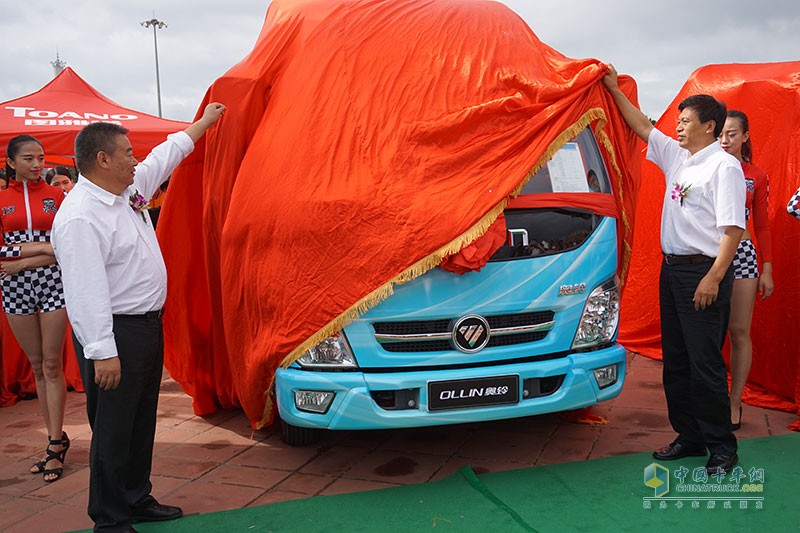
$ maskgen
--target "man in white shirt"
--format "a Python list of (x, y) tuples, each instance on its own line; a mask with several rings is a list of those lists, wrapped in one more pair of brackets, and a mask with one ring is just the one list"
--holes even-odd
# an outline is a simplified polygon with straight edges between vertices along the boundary
[(221, 103), (208, 104), (201, 118), (183, 131), (171, 135), (138, 165), (124, 127), (108, 122), (89, 124), (76, 136), (76, 157), (81, 176), (59, 210), (53, 224), (52, 244), (62, 272), (68, 314), (72, 324), (86, 397), (88, 418), (93, 431), (90, 455), (90, 487), (88, 511), (95, 524), (94, 531), (132, 531), (131, 522), (174, 519), (183, 515), (179, 507), (160, 505), (151, 495), (150, 479), (159, 389), (163, 367), (163, 345), (161, 314), (166, 296), (166, 267), (149, 217), (145, 213), (146, 201), (190, 152), (199, 138), (226, 110)]
[(659, 166), (665, 175), (666, 186), (661, 225), (661, 245), (664, 256), (660, 279), (660, 305), (663, 363), (663, 380), (670, 421), (678, 436), (671, 444), (654, 452), (655, 459), (668, 460), (711, 454), (706, 466), (708, 473), (729, 472), (738, 461), (736, 438), (731, 430), (726, 370), (721, 351), (728, 325), (733, 278), (731, 264), (745, 225), (745, 182), (740, 162), (722, 149), (717, 140), (726, 120), (726, 106), (709, 95), (694, 95), (680, 103), (676, 141), (656, 129), (645, 115), (631, 103), (619, 88), (615, 68), (609, 64), (609, 72), (603, 80), (626, 123), (648, 146), (647, 158)]

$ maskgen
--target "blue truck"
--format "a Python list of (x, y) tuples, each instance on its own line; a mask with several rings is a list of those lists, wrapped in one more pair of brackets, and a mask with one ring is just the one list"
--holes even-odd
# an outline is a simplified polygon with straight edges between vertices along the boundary
[[(508, 208), (504, 211), (508, 239), (481, 270), (459, 275), (437, 268), (395, 289), (395, 293), (335, 335), (314, 346), (291, 366), (277, 370), (275, 388), (283, 439), (292, 446), (313, 442), (323, 430), (363, 430), (431, 426), (523, 417), (586, 407), (619, 395), (623, 384), (626, 360), (624, 348), (617, 342), (620, 297), (617, 273), (617, 219), (586, 209), (570, 207)], [(590, 127), (560, 147), (554, 156), (524, 187), (520, 196), (593, 192), (612, 195), (607, 167)]]

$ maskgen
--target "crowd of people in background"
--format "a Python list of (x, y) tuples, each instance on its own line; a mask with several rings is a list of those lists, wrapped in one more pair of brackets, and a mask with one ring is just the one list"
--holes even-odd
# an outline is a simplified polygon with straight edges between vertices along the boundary
[(59, 166), (52, 169), (48, 170), (44, 178), (46, 183), (52, 186), (61, 188), (65, 195), (70, 192), (75, 182), (73, 175), (65, 166)]

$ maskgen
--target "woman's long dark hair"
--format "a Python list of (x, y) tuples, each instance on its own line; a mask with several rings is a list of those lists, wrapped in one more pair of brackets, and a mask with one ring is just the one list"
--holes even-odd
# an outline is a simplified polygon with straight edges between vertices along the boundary
[[(727, 118), (735, 118), (739, 120), (742, 128), (743, 133), (749, 133), (749, 121), (747, 115), (741, 111), (732, 109), (727, 112)], [(745, 162), (752, 163), (752, 143), (750, 138), (741, 145), (742, 158)]]
[(14, 160), (22, 145), (29, 142), (35, 142), (41, 146), (43, 146), (36, 138), (30, 135), (19, 135), (12, 138), (7, 145), (6, 154), (7, 159), (6, 162), (6, 180), (15, 179), (15, 170), (8, 165), (8, 159)]

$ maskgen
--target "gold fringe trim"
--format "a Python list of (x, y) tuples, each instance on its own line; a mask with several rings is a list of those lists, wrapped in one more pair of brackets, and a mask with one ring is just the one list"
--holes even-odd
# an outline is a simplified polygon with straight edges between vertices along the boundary
[(624, 234), (629, 238), (623, 239), (623, 247), (624, 245), (622, 264), (620, 270), (620, 290), (625, 286), (627, 275), (631, 260), (632, 250), (630, 243), (632, 236), (632, 230), (629, 218), (629, 214), (625, 208), (622, 181), (624, 178), (616, 160), (615, 151), (612, 143), (604, 128), (607, 123), (607, 119), (603, 111), (603, 119), (599, 121), (596, 127), (595, 135), (605, 149), (609, 156), (613, 168), (618, 178), (614, 188), (617, 194), (617, 200), (620, 207), (620, 215), (624, 230)]
[[(420, 276), (440, 264), (445, 257), (456, 253), (484, 234), (506, 208), (508, 200), (503, 199), (474, 225), (452, 241), (416, 263), (370, 293), (328, 323), (298, 346), (283, 359), (279, 366), (285, 369), (302, 356), (307, 350), (336, 333), (394, 293), (393, 287), (407, 282)], [(598, 121), (598, 129), (606, 124), (606, 113), (600, 108), (591, 108), (554, 140), (516, 188), (511, 193), (510, 197), (516, 197), (530, 180), (564, 144), (593, 122)], [(265, 405), (261, 419), (255, 428), (261, 429), (271, 421), (273, 409), (273, 393), (275, 382), (274, 373), (265, 392)], [(621, 175), (613, 157), (613, 149), (607, 136), (602, 132), (604, 146), (609, 150), (615, 170)]]
[(553, 156), (564, 144), (579, 133), (594, 121), (601, 120), (605, 123), (605, 114), (602, 108), (590, 108), (573, 124), (552, 141), (543, 154), (532, 168), (526, 175), (520, 183), (512, 192), (510, 196), (514, 197), (518, 196), (523, 188), (530, 180)]

